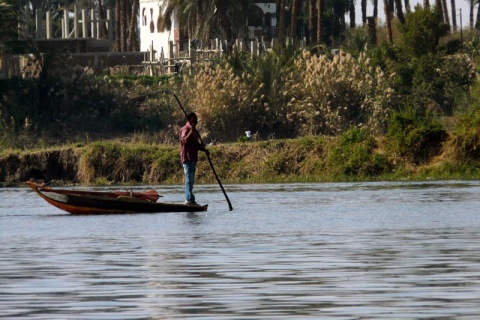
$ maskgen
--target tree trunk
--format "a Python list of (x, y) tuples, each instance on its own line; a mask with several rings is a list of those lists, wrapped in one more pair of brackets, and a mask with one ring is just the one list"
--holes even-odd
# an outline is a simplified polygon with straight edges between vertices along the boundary
[(279, 5), (279, 11), (278, 34), (278, 39), (282, 47), (284, 46), (285, 26), (285, 0), (280, 0), (278, 1)]
[(129, 29), (129, 37), (128, 41), (129, 47), (129, 51), (139, 51), (138, 45), (137, 28), (137, 18), (139, 10), (139, 0), (133, 0), (133, 5), (130, 22)]
[(447, 0), (442, 0), (442, 5), (444, 20), (446, 24), (450, 26), (450, 22), (448, 10), (447, 4)]
[(470, 28), (473, 29), (474, 25), (474, 7), (475, 3), (474, 0), (471, 0), (470, 3), (470, 12), (469, 16), (470, 24)]
[[(195, 23), (196, 25), (194, 29), (195, 29), (195, 36), (198, 37), (198, 32), (200, 27), (202, 23), (203, 15), (203, 5), (201, 0), (196, 0), (196, 12)], [(205, 38), (204, 40), (206, 40)]]
[[(101, 0), (99, 0), (98, 3), (98, 14), (100, 19), (102, 20), (106, 20), (106, 10), (103, 5)], [(101, 23), (100, 26), (101, 30), (101, 34), (106, 38), (108, 39), (108, 33), (107, 24), (105, 23)], [(111, 40), (110, 38), (109, 40)]]
[(128, 11), (127, 4), (128, 0), (121, 0), (122, 4), (121, 5), (120, 29), (121, 45), (121, 52), (123, 52), (127, 51), (127, 22), (128, 24), (127, 15), (127, 9)]
[(451, 4), (452, 20), (453, 32), (456, 32), (457, 30), (456, 10), (456, 5), (455, 0), (451, 0)]
[(392, 29), (391, 20), (391, 14), (388, 2), (388, 0), (383, 0), (384, 4), (384, 8), (386, 23), (387, 38), (388, 42), (392, 43), (393, 41)]
[(403, 12), (402, 4), (401, 0), (395, 0), (396, 12), (397, 10), (397, 16), (401, 24), (405, 24), (405, 18)]
[(378, 0), (373, 0), (373, 16), (375, 19), (378, 18)]
[(480, 6), (479, 4), (477, 11), (476, 25), (475, 26), (476, 29), (480, 29)]
[(445, 23), (445, 17), (443, 5), (442, 0), (436, 0), (435, 3), (435, 10), (438, 10), (441, 14), (443, 20)]
[(299, 12), (300, 2), (302, 0), (292, 0), (291, 18), (291, 22), (290, 26), (291, 36), (293, 43), (296, 43), (297, 37), (297, 20)]
[(350, 22), (350, 28), (353, 29), (356, 27), (355, 14), (355, 0), (350, 0), (349, 6)]
[(317, 13), (317, 43), (319, 43), (319, 44), (323, 42), (323, 16), (324, 4), (324, 0), (318, 0)]
[(121, 12), (122, 0), (116, 0), (115, 13), (115, 46), (114, 46), (116, 51), (121, 51), (121, 27), (120, 23), (121, 19)]
[(405, 0), (405, 11), (408, 13), (412, 12), (411, 11), (410, 1), (409, 0)]
[(425, 0), (423, 1), (424, 5), (423, 3), (424, 8), (429, 8), (430, 7), (430, 3), (429, 0)]
[(311, 44), (315, 43), (316, 35), (316, 29), (315, 31), (316, 25), (316, 0), (309, 0), (309, 22), (308, 26), (309, 32), (309, 43)]
[(367, 21), (367, 0), (361, 0), (361, 5), (362, 21), (363, 25), (365, 25)]
[(227, 8), (225, 5), (225, 1), (223, 0), (215, 0), (214, 3), (217, 9), (220, 21), (221, 28), (222, 28), (225, 33), (227, 42), (227, 53), (228, 53), (232, 52), (233, 48), (234, 41), (233, 37), (233, 33), (229, 19), (228, 20)]
[(393, 18), (393, 14), (395, 11), (395, 0), (388, 0), (388, 5), (391, 16), (391, 18)]

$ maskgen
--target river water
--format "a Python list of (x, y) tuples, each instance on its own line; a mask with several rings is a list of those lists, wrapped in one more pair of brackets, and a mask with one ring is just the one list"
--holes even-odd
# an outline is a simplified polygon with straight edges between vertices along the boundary
[[(183, 213), (73, 216), (52, 207), (27, 188), (0, 188), (0, 319), (333, 319), (480, 319), (480, 181), (431, 181), (426, 182), (397, 182), (306, 184), (231, 185), (224, 186), (235, 210), (231, 211), (218, 185), (197, 185), (195, 189), (198, 203), (209, 203), (209, 211), (204, 213)], [(163, 201), (182, 201), (182, 186), (152, 186), (163, 194)], [(134, 187), (138, 192), (148, 187)]]

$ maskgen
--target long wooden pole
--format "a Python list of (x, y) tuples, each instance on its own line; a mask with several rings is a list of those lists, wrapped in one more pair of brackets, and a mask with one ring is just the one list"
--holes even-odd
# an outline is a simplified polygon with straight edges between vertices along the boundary
[[(208, 153), (206, 153), (207, 158), (210, 166), (215, 177), (227, 201), (229, 208), (230, 211), (234, 210), (233, 209), (232, 205), (229, 199), (221, 182), (217, 174), (210, 157)], [(184, 114), (188, 122), (188, 116), (186, 111), (184, 107), (183, 107), (176, 94), (175, 93), (173, 94)], [(198, 135), (201, 143), (205, 146), (205, 145), (199, 133)]]

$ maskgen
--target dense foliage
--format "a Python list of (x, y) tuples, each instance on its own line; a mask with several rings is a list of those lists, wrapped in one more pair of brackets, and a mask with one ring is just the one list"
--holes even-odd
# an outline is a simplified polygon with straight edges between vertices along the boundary
[[(461, 45), (458, 41), (449, 39), (440, 16), (434, 12), (418, 8), (407, 16), (407, 23), (399, 28), (399, 41), (361, 50), (331, 52), (327, 47), (317, 47), (302, 51), (289, 48), (275, 48), (258, 57), (238, 51), (206, 64), (199, 64), (183, 70), (181, 75), (168, 79), (127, 75), (112, 77), (97, 77), (87, 69), (71, 66), (67, 57), (43, 55), (31, 61), (36, 77), (28, 79), (13, 79), (0, 81), (0, 144), (4, 147), (24, 149), (58, 143), (124, 136), (142, 137), (144, 143), (176, 143), (179, 128), (185, 120), (171, 93), (176, 92), (185, 107), (200, 114), (200, 131), (205, 134), (205, 142), (245, 140), (245, 131), (251, 131), (253, 140), (323, 136), (357, 137), (329, 155), (340, 162), (346, 151), (359, 157), (339, 172), (365, 174), (388, 171), (389, 165), (384, 156), (372, 155), (377, 146), (372, 139), (384, 138), (389, 157), (399, 157), (408, 162), (424, 163), (440, 153), (446, 145), (457, 153), (458, 161), (475, 160), (478, 154), (480, 120), (478, 110), (479, 90), (470, 90), (477, 87), (475, 60), (480, 46), (474, 41)], [(373, 164), (365, 167), (360, 164), (365, 161)]]

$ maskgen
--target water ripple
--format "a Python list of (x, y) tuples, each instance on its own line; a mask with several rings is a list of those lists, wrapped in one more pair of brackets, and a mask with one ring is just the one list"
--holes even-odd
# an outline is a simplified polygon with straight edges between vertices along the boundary
[[(210, 212), (195, 214), (76, 216), (66, 215), (22, 189), (0, 189), (0, 319), (330, 319), (477, 319), (480, 315), (480, 221), (477, 215), (479, 183), (468, 182), (325, 184), (262, 185), (241, 185), (228, 187), (235, 210), (228, 212), (221, 194), (212, 186), (198, 186), (198, 197), (210, 204)], [(174, 197), (179, 187), (169, 187), (163, 193), (168, 197)]]

